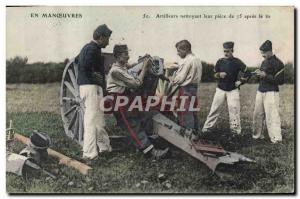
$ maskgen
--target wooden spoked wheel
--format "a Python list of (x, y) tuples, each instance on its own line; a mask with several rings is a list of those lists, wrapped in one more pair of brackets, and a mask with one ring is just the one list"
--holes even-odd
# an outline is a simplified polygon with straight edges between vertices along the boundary
[(80, 97), (79, 91), (79, 87), (77, 83), (78, 73), (78, 65), (72, 59), (66, 66), (64, 70), (61, 84), (60, 93), (60, 100), (61, 114), (64, 128), (66, 135), (74, 140), (81, 145), (83, 144), (83, 140), (84, 128), (83, 124), (84, 114), (84, 106), (83, 102)]

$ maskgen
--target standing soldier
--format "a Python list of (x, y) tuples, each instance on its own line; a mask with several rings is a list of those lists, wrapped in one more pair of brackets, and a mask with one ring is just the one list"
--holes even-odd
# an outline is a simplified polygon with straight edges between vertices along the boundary
[(84, 46), (81, 51), (78, 57), (78, 81), (81, 99), (83, 99), (85, 107), (84, 120), (84, 130), (83, 153), (83, 159), (87, 164), (91, 164), (93, 160), (97, 159), (98, 153), (106, 151), (111, 151), (110, 141), (107, 133), (105, 127), (104, 113), (99, 107), (100, 102), (103, 97), (103, 92), (105, 89), (105, 78), (104, 67), (101, 63), (101, 48), (105, 48), (109, 43), (109, 39), (112, 31), (104, 24), (96, 28), (93, 34), (93, 40), (89, 43)]
[(270, 139), (272, 143), (276, 143), (282, 141), (281, 128), (281, 124), (279, 112), (279, 86), (277, 85), (282, 85), (284, 82), (284, 66), (281, 60), (280, 60), (273, 54), (272, 49), (272, 45), (271, 41), (267, 40), (261, 45), (260, 50), (264, 60), (261, 65), (260, 69), (256, 71), (257, 76), (259, 76), (260, 80), (258, 90), (256, 96), (255, 106), (253, 118), (253, 139), (263, 139), (263, 127), (266, 122), (267, 129)]
[(198, 83), (200, 83), (202, 74), (202, 64), (199, 58), (196, 57), (192, 52), (191, 47), (191, 43), (187, 40), (183, 40), (178, 42), (175, 46), (177, 49), (177, 54), (181, 59), (178, 65), (178, 69), (171, 80), (173, 86), (178, 86), (179, 90), (179, 96), (184, 96), (188, 97), (184, 102), (184, 110), (178, 112), (178, 117), (180, 125), (186, 128), (194, 129), (196, 132), (198, 129), (198, 121), (197, 112), (188, 110), (191, 102), (191, 98), (194, 97), (197, 99), (197, 95)]
[[(219, 116), (221, 111), (221, 106), (227, 98), (227, 102), (229, 114), (230, 130), (236, 135), (241, 133), (240, 116), (240, 107), (239, 86), (247, 81), (249, 75), (246, 65), (239, 59), (233, 56), (233, 52), (234, 42), (225, 42), (223, 45), (225, 57), (218, 60), (215, 66), (215, 77), (218, 81), (218, 83), (210, 111), (202, 130), (202, 133), (206, 133), (211, 132), (212, 127), (214, 126)], [(244, 75), (238, 81), (238, 76), (240, 72)]]

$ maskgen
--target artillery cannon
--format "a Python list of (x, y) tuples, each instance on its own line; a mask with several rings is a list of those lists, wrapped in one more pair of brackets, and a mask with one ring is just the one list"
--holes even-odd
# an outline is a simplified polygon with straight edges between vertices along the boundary
[[(154, 137), (159, 136), (173, 145), (186, 152), (190, 155), (204, 163), (214, 172), (219, 164), (227, 164), (231, 165), (238, 162), (256, 162), (242, 155), (236, 153), (225, 151), (221, 146), (217, 146), (211, 143), (207, 143), (204, 139), (196, 142), (191, 139), (191, 132), (189, 129), (185, 129), (161, 113), (157, 113), (153, 118), (154, 128)], [(79, 87), (77, 83), (78, 71), (78, 66), (75, 59), (70, 61), (64, 69), (60, 92), (60, 99), (61, 113), (65, 132), (67, 136), (73, 139), (82, 146), (84, 133), (83, 124), (84, 106), (79, 94)], [(137, 95), (146, 95), (150, 96), (155, 94), (158, 84), (165, 81), (163, 59), (156, 57), (152, 57), (153, 63), (150, 73), (145, 76), (143, 87), (138, 91)], [(105, 72), (108, 73), (109, 69), (114, 61), (113, 55), (108, 53), (103, 53), (103, 64), (105, 68)], [(127, 71), (133, 75), (137, 75), (143, 64), (143, 56), (135, 66)], [(112, 140), (115, 136), (111, 136)]]
[[(62, 119), (65, 132), (68, 137), (75, 140), (78, 144), (83, 145), (83, 136), (84, 132), (83, 123), (84, 109), (84, 105), (79, 93), (79, 87), (77, 83), (78, 73), (78, 65), (76, 59), (72, 59), (67, 63), (63, 73), (60, 90), (60, 106)], [(145, 76), (145, 82), (142, 89), (139, 89), (137, 95), (154, 95), (158, 81), (159, 77), (163, 78), (163, 60), (158, 57), (152, 57), (153, 64), (151, 68), (151, 72)], [(105, 73), (107, 74), (112, 64), (115, 60), (114, 56), (110, 53), (102, 53), (102, 62), (105, 68)], [(137, 75), (141, 68), (143, 64), (144, 57), (140, 57), (138, 63), (128, 71), (133, 75)]]

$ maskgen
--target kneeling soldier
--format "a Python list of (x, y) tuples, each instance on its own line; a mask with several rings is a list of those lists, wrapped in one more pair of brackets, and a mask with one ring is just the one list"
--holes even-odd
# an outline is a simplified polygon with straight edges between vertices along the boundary
[[(240, 118), (240, 102), (239, 91), (238, 87), (242, 84), (246, 82), (250, 75), (247, 71), (246, 65), (239, 59), (233, 56), (233, 52), (234, 42), (225, 42), (223, 45), (224, 49), (224, 53), (225, 57), (218, 60), (215, 66), (215, 77), (218, 81), (218, 83), (210, 111), (202, 130), (202, 133), (210, 132), (212, 128), (215, 124), (220, 114), (221, 110), (221, 106), (227, 98), (227, 103), (229, 112), (230, 128), (234, 135), (241, 133)], [(244, 75), (238, 81), (238, 76), (241, 71)]]
[(258, 90), (256, 96), (255, 106), (253, 118), (253, 138), (256, 139), (263, 138), (263, 127), (266, 122), (267, 129), (272, 143), (276, 143), (282, 140), (281, 129), (281, 124), (279, 112), (279, 89), (278, 85), (282, 85), (284, 82), (284, 66), (281, 60), (280, 60), (273, 54), (272, 49), (272, 45), (271, 41), (267, 40), (261, 45), (260, 50), (262, 55), (264, 59), (259, 70), (257, 70), (257, 74), (260, 78)]
[[(142, 86), (145, 75), (148, 69), (151, 65), (151, 61), (148, 57), (144, 62), (143, 68), (142, 70), (137, 78), (133, 76), (128, 73), (128, 62), (129, 58), (127, 45), (115, 45), (113, 51), (115, 57), (117, 61), (112, 66), (110, 70), (108, 75), (107, 86), (107, 90), (111, 95), (118, 96), (126, 96), (128, 97), (132, 94), (130, 90), (134, 90), (139, 88)], [(168, 148), (161, 150), (155, 148), (149, 139), (147, 133), (150, 130), (148, 122), (151, 121), (151, 118), (147, 118), (143, 112), (128, 111), (128, 107), (122, 107), (118, 109), (118, 112), (113, 112), (116, 118), (120, 127), (127, 130), (130, 134), (133, 141), (137, 148), (145, 154), (152, 156), (158, 159), (166, 156), (168, 152)]]

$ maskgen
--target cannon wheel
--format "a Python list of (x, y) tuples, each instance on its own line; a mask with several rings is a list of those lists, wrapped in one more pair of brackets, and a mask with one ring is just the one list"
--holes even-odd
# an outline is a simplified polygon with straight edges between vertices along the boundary
[[(78, 65), (76, 64), (74, 58), (67, 63), (67, 64), (64, 70), (61, 83), (60, 94), (60, 102), (61, 114), (65, 133), (69, 137), (74, 140), (83, 147), (84, 129), (84, 124), (83, 126), (84, 118), (84, 104), (80, 97), (79, 90), (79, 85), (77, 84), (78, 72)], [(104, 67), (106, 75), (107, 74), (112, 64), (116, 61), (112, 53), (102, 53), (102, 60)], [(126, 138), (126, 136), (114, 135), (110, 135), (109, 138), (117, 140)]]
[[(76, 64), (74, 58), (67, 63), (63, 73), (60, 91), (60, 103), (61, 113), (64, 129), (67, 136), (74, 140), (82, 146), (83, 144), (84, 127), (83, 123), (84, 119), (84, 105), (80, 97), (79, 92), (79, 85), (77, 84), (78, 72), (78, 65)], [(102, 52), (102, 61), (105, 69), (105, 73), (107, 74), (112, 64), (116, 61), (112, 53)], [(118, 138), (121, 136), (110, 136), (110, 138)]]
[(64, 129), (66, 134), (71, 138), (81, 145), (83, 144), (83, 140), (84, 128), (83, 124), (84, 106), (79, 94), (79, 87), (77, 83), (78, 71), (78, 65), (72, 59), (66, 66), (64, 70), (61, 84), (60, 93), (60, 103), (61, 113)]

